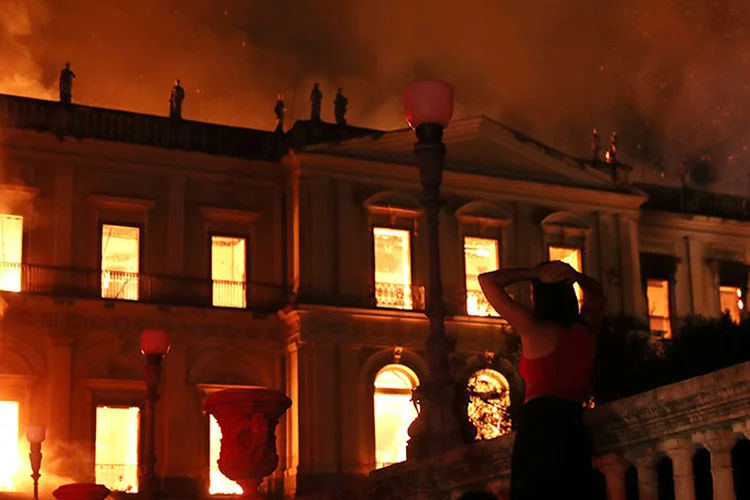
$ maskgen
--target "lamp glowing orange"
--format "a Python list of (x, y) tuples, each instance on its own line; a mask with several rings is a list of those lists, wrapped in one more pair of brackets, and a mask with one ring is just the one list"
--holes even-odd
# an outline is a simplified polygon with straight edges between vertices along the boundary
[(453, 89), (451, 85), (437, 80), (421, 80), (411, 84), (406, 88), (404, 96), (404, 108), (407, 121), (411, 127), (415, 129), (419, 126), (425, 124), (436, 124), (444, 128), (447, 127), (453, 115), (454, 102)]
[(141, 338), (141, 350), (144, 355), (158, 355), (165, 356), (168, 352), (170, 348), (170, 341), (169, 336), (166, 331), (155, 329), (147, 329), (142, 331)]

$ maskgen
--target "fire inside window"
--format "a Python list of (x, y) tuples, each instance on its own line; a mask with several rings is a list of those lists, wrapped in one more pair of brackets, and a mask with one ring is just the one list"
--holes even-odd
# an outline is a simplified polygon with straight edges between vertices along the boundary
[(245, 238), (218, 236), (213, 236), (211, 242), (211, 259), (212, 271), (213, 305), (219, 307), (245, 308), (247, 303), (246, 282), (246, 263), (247, 259)]
[(410, 239), (411, 235), (410, 231), (390, 228), (376, 227), (373, 231), (374, 237), (375, 289), (376, 303), (378, 307), (404, 309), (413, 309), (414, 301), (412, 282)]
[(21, 291), (22, 283), (22, 256), (23, 234), (23, 217), (12, 215), (2, 214), (0, 217), (0, 290), (5, 291), (17, 292)]
[(103, 298), (130, 300), (139, 300), (140, 242), (140, 229), (136, 227), (103, 224), (102, 229), (101, 293)]
[(741, 316), (744, 309), (745, 305), (742, 299), (743, 294), (741, 288), (726, 286), (720, 286), (720, 305), (722, 313), (728, 313), (733, 322), (738, 323), (741, 321)]
[(477, 316), (500, 316), (489, 303), (481, 290), (478, 280), (478, 276), (483, 273), (495, 270), (499, 267), (498, 240), (474, 237), (464, 237), (465, 274), (466, 280), (466, 306), (468, 315)]
[[(582, 264), (581, 249), (577, 248), (555, 247), (549, 247), (549, 261), (561, 261), (567, 263), (578, 272), (582, 272)], [(575, 292), (579, 303), (579, 310), (582, 305), (583, 295), (580, 286), (576, 283), (574, 285)]]
[(375, 423), (376, 469), (406, 460), (406, 444), (409, 439), (408, 428), (417, 416), (417, 411), (412, 401), (412, 391), (419, 383), (416, 374), (404, 365), (398, 364), (390, 364), (381, 369), (374, 380), (374, 417)]
[(496, 438), (511, 431), (511, 422), (509, 417), (510, 397), (509, 385), (506, 378), (499, 372), (489, 369), (483, 369), (474, 373), (468, 381), (470, 400), (468, 408), (469, 419), (477, 430), (476, 440), (484, 440)]
[[(18, 481), (22, 480), (19, 476), (21, 461), (21, 455), (19, 447), (19, 403), (15, 401), (0, 401), (0, 465), (0, 491), (18, 491)], [(23, 481), (25, 482), (26, 474), (23, 474)]]
[(119, 407), (97, 406), (96, 411), (95, 460), (95, 476), (97, 484), (102, 484), (111, 490), (132, 493), (138, 493), (138, 461), (140, 418), (140, 411), (138, 407)]
[(669, 282), (665, 280), (647, 280), (647, 303), (649, 314), (649, 327), (652, 332), (661, 332), (665, 338), (671, 338), (672, 332), (670, 317), (670, 309)]
[(241, 495), (243, 491), (241, 487), (235, 482), (227, 478), (218, 468), (218, 462), (221, 446), (221, 440), (222, 436), (221, 429), (213, 415), (209, 415), (209, 462), (210, 466), (209, 473), (209, 494), (214, 495)]

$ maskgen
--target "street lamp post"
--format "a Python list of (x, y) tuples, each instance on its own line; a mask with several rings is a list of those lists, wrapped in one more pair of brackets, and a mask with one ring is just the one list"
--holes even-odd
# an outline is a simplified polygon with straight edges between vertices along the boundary
[(39, 486), (40, 473), (42, 458), (41, 446), (46, 436), (46, 430), (44, 426), (34, 425), (29, 425), (26, 429), (26, 437), (30, 444), (30, 452), (29, 456), (32, 472), (31, 477), (33, 480), (33, 499), (38, 500), (39, 498), (38, 486)]
[(159, 396), (159, 388), (162, 372), (162, 362), (170, 347), (170, 340), (166, 331), (155, 329), (145, 329), (141, 335), (141, 350), (145, 358), (147, 392), (145, 402), (143, 423), (144, 427), (144, 441), (141, 477), (142, 490), (146, 500), (154, 500), (156, 496), (156, 465), (155, 442), (155, 415), (156, 406)]
[(450, 365), (450, 356), (454, 349), (453, 343), (445, 331), (446, 308), (444, 303), (439, 250), (439, 215), (444, 202), (440, 195), (440, 189), (446, 148), (442, 141), (444, 128), (449, 124), (453, 113), (453, 88), (446, 83), (428, 80), (416, 82), (407, 87), (404, 98), (405, 112), (408, 123), (416, 132), (417, 140), (413, 151), (418, 162), (423, 193), (421, 203), (425, 211), (429, 254), (429, 276), (426, 312), (429, 322), (429, 334), (426, 344), (429, 372), (426, 378), (415, 391), (415, 396), (419, 403), (419, 414), (409, 429), (410, 438), (407, 448), (407, 457), (422, 459), (462, 445), (472, 429), (465, 411), (464, 393), (455, 380)]

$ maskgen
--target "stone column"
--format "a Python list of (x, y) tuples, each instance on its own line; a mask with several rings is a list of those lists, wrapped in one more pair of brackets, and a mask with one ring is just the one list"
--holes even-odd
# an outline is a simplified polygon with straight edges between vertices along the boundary
[(692, 458), (695, 453), (695, 446), (690, 440), (676, 438), (663, 441), (660, 447), (668, 456), (671, 460), (673, 465), (673, 476), (676, 500), (696, 500)]
[(49, 417), (48, 415), (47, 442), (64, 447), (69, 444), (71, 427), (71, 397), (72, 347), (73, 339), (65, 334), (55, 333), (48, 338), (47, 360), (49, 369), (48, 407)]
[(696, 433), (693, 437), (695, 443), (699, 443), (706, 447), (710, 453), (711, 457), (711, 468), (713, 479), (713, 496), (714, 500), (735, 500), (736, 496), (734, 488), (734, 483), (731, 452), (736, 442), (736, 436), (732, 431), (726, 430), (713, 430)]
[(621, 258), (621, 275), (623, 295), (623, 302), (625, 313), (645, 318), (647, 314), (646, 303), (642, 288), (640, 264), (640, 249), (637, 217), (629, 215), (618, 215), (618, 224), (619, 245)]
[(747, 439), (750, 439), (750, 419), (744, 421), (735, 423), (733, 426), (733, 431), (737, 433), (744, 434)]
[(653, 454), (643, 454), (633, 458), (633, 462), (637, 469), (638, 477), (639, 500), (658, 500), (658, 479), (656, 467), (657, 463), (656, 459)]
[(608, 500), (626, 500), (625, 475), (628, 469), (629, 465), (622, 457), (618, 455), (611, 454), (597, 458), (595, 463), (597, 468), (604, 474), (605, 478)]

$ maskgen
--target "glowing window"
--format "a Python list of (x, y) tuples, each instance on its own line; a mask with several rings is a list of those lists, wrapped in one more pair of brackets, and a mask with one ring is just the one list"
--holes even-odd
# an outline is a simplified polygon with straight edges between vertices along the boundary
[(411, 277), (412, 273), (411, 266), (410, 231), (387, 228), (377, 227), (373, 229), (374, 242), (376, 301), (378, 307), (405, 309), (413, 309), (414, 303), (414, 297)]
[(18, 472), (20, 467), (19, 438), (19, 403), (14, 401), (0, 401), (0, 491), (16, 491), (15, 483), (14, 479)]
[(17, 292), (21, 291), (22, 267), (23, 223), (23, 217), (11, 215), (3, 214), (0, 217), (0, 290), (6, 291)]
[(467, 296), (466, 301), (467, 314), (475, 316), (499, 316), (487, 300), (479, 285), (478, 276), (483, 273), (495, 270), (499, 267), (498, 244), (497, 240), (473, 237), (465, 237), (464, 242), (464, 249), (466, 284)]
[(112, 299), (139, 300), (140, 241), (140, 229), (136, 227), (103, 224), (102, 229), (101, 293), (102, 297)]
[(241, 495), (243, 491), (241, 487), (235, 482), (227, 478), (218, 468), (218, 462), (221, 446), (220, 442), (222, 437), (221, 429), (214, 416), (209, 415), (209, 462), (210, 466), (209, 473), (209, 493), (213, 495)]
[(468, 389), (470, 399), (468, 409), (469, 419), (477, 430), (476, 440), (484, 440), (496, 438), (511, 431), (511, 422), (508, 410), (510, 406), (510, 396), (509, 385), (506, 378), (499, 372), (489, 369), (483, 369), (474, 373), (469, 380)]
[(649, 314), (649, 326), (651, 331), (663, 333), (665, 338), (670, 338), (672, 333), (670, 317), (670, 309), (669, 282), (665, 280), (647, 280), (647, 302)]
[(97, 484), (102, 484), (111, 490), (133, 493), (138, 492), (138, 463), (140, 412), (138, 407), (117, 407), (97, 406), (96, 411), (95, 461), (95, 476)]
[(741, 315), (745, 305), (742, 299), (743, 294), (741, 289), (736, 287), (720, 286), (720, 305), (722, 313), (728, 313), (733, 322), (738, 323), (741, 321)]
[(386, 366), (379, 371), (374, 382), (374, 404), (376, 463), (377, 468), (406, 460), (406, 446), (409, 439), (408, 432), (409, 426), (417, 416), (417, 411), (412, 401), (412, 390), (418, 386), (417, 376), (411, 369), (399, 364), (392, 364)]
[[(579, 248), (549, 247), (549, 261), (561, 261), (567, 263), (578, 272), (582, 272), (582, 260), (581, 251)], [(574, 285), (575, 292), (578, 299), (580, 309), (583, 299), (583, 295), (580, 287), (576, 282)]]
[(246, 239), (237, 237), (213, 236), (211, 240), (211, 256), (213, 291), (213, 305), (220, 307), (246, 308)]

